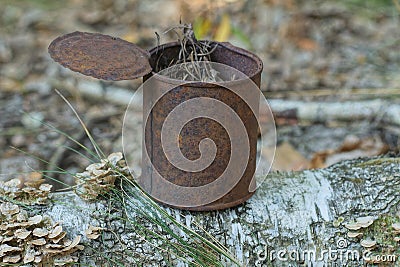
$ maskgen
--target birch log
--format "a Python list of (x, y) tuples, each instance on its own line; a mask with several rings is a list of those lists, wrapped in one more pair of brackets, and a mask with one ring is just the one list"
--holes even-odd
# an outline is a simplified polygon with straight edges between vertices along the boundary
[[(392, 223), (400, 222), (400, 157), (386, 155), (378, 158), (370, 158), (345, 161), (325, 169), (296, 172), (280, 172), (270, 173), (255, 195), (243, 205), (235, 208), (214, 212), (188, 212), (165, 208), (169, 213), (189, 226), (195, 220), (225, 246), (246, 266), (360, 266), (367, 261), (372, 261), (371, 253), (381, 253), (392, 267), (399, 263), (400, 257), (399, 241), (382, 239), (382, 236), (391, 239)], [(100, 214), (105, 211), (122, 217), (122, 210), (108, 210), (110, 204), (106, 202), (86, 203), (73, 193), (68, 193), (55, 193), (51, 198), (55, 201), (42, 211), (56, 221), (62, 221), (64, 228), (72, 235), (85, 235), (84, 231), (91, 225), (101, 225), (113, 230), (104, 234), (101, 242), (112, 255), (130, 248), (144, 266), (165, 266), (164, 258), (152, 247), (124, 226), (123, 222), (117, 219), (106, 222), (102, 221)], [(98, 250), (100, 246), (83, 238), (87, 245), (80, 259), (81, 263), (93, 266), (116, 266), (104, 264), (105, 259), (94, 257), (93, 249)], [(347, 237), (349, 230), (343, 225), (358, 218), (365, 221), (365, 216), (374, 221), (372, 225), (358, 230), (363, 236), (356, 238)], [(370, 254), (359, 243), (376, 239), (377, 244)], [(124, 266), (135, 266), (133, 257), (123, 257)], [(173, 266), (186, 266), (176, 260)], [(151, 228), (156, 226), (146, 225)], [(363, 252), (366, 257), (362, 258)]]
[(316, 101), (308, 102), (291, 100), (273, 99), (269, 101), (272, 110), (275, 116), (289, 117), (300, 121), (315, 122), (319, 122), (340, 121), (344, 122), (359, 121), (365, 120), (382, 122), (382, 124), (400, 125), (400, 106), (397, 102), (378, 99), (361, 101), (314, 102)]
[[(399, 93), (399, 89), (378, 89), (384, 95), (389, 93), (394, 95), (389, 101), (379, 98), (365, 100), (359, 100), (355, 99), (345, 101), (341, 100), (337, 101), (308, 101), (280, 99), (273, 99), (266, 91), (265, 96), (275, 116), (295, 119), (301, 122), (309, 122), (307, 123), (336, 121), (341, 122), (350, 122), (368, 120), (396, 126), (400, 126), (400, 107), (398, 97)], [(129, 104), (135, 92), (119, 87), (112, 87), (102, 88), (100, 83), (96, 81), (82, 80), (76, 85), (67, 85), (64, 83), (56, 82), (52, 85), (56, 88), (65, 88), (72, 92), (79, 93), (88, 98), (104, 101), (124, 106)], [(141, 109), (141, 98), (138, 94), (131, 104)], [(307, 96), (310, 91), (305, 91), (301, 93)], [(136, 82), (134, 86), (138, 87), (141, 85)], [(358, 90), (364, 92), (369, 91), (368, 89)], [(332, 94), (331, 90), (327, 90)]]

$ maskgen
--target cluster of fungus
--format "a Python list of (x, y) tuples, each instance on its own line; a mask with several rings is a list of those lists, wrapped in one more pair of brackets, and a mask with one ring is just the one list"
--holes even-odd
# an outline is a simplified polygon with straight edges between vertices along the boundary
[(361, 217), (357, 218), (354, 222), (349, 222), (344, 224), (345, 227), (350, 231), (347, 233), (348, 237), (353, 238), (360, 237), (364, 234), (361, 232), (357, 230), (359, 230), (363, 228), (366, 228), (373, 224), (374, 220), (375, 219), (371, 216), (364, 216), (366, 217)]
[(94, 200), (103, 195), (107, 193), (114, 187), (116, 179), (123, 176), (126, 177), (130, 177), (130, 173), (125, 161), (121, 152), (117, 152), (109, 155), (106, 159), (102, 159), (100, 163), (95, 163), (88, 166), (85, 171), (81, 173), (77, 173), (75, 176), (76, 188), (76, 193), (82, 198), (88, 200)]
[(21, 177), (10, 180), (6, 182), (0, 181), (0, 195), (4, 196), (6, 199), (10, 199), (30, 205), (35, 204), (45, 204), (52, 187), (52, 185), (44, 183), (45, 179), (43, 179), (41, 174), (37, 172), (32, 172), (26, 177)]
[[(68, 239), (65, 232), (59, 223), (53, 223), (49, 217), (45, 218), (41, 215), (30, 216), (28, 212), (19, 206), (7, 201), (12, 201), (29, 205), (38, 204), (46, 204), (52, 185), (44, 183), (41, 173), (34, 172), (22, 177), (23, 176), (4, 182), (0, 181), (0, 194), (6, 202), (0, 200), (0, 265), (6, 264), (10, 266), (14, 264), (28, 266), (61, 266), (68, 265), (78, 262), (78, 257), (74, 254), (77, 250), (81, 250), (85, 247), (79, 244), (81, 237), (77, 236), (72, 240)], [(76, 175), (77, 188), (77, 192), (83, 199), (96, 199), (98, 196), (107, 192), (113, 187), (117, 178), (123, 176), (129, 177), (129, 171), (121, 152), (110, 155), (99, 163), (93, 164), (87, 167), (85, 172)], [(90, 226), (85, 233), (88, 239), (97, 239), (104, 229), (99, 227)]]
[[(366, 231), (368, 227), (369, 227), (377, 221), (374, 217), (370, 216), (363, 217), (359, 217), (354, 221), (343, 224), (349, 231), (346, 235), (350, 238), (358, 238), (361, 246), (366, 250), (372, 251), (376, 249), (381, 245), (383, 246), (387, 246), (387, 244), (381, 244), (377, 240), (379, 239), (371, 237), (370, 231)], [(382, 231), (385, 236), (393, 237), (388, 241), (392, 241), (396, 243), (400, 242), (400, 223), (396, 222), (389, 225), (385, 222), (379, 222), (379, 231)], [(372, 264), (382, 263), (382, 260), (380, 260), (380, 257), (374, 257), (373, 256), (367, 259), (367, 263), (374, 263)], [(389, 244), (389, 248), (382, 248), (388, 251), (393, 251), (394, 247)]]
[(392, 225), (393, 231), (393, 233), (397, 235), (397, 236), (394, 237), (394, 241), (396, 242), (400, 242), (400, 223), (393, 223)]
[(66, 238), (66, 234), (59, 223), (52, 223), (49, 218), (45, 218), (41, 215), (29, 216), (27, 211), (12, 203), (8, 202), (3, 202), (0, 206), (0, 262), (3, 264), (15, 264), (27, 266), (64, 266), (78, 261), (78, 259), (73, 253), (84, 248), (83, 246), (79, 244), (81, 238), (78, 236), (71, 240)]
[(85, 230), (85, 234), (88, 239), (96, 239), (100, 236), (102, 231), (106, 229), (105, 228), (89, 225), (88, 229)]

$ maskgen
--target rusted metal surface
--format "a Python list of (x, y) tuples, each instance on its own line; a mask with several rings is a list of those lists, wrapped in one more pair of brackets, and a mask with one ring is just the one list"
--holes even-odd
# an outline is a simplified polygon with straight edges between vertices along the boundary
[(100, 79), (107, 80), (129, 80), (139, 78), (151, 72), (151, 67), (149, 63), (149, 53), (145, 50), (139, 47), (134, 44), (118, 38), (102, 34), (81, 32), (76, 31), (56, 38), (50, 45), (48, 50), (52, 58), (63, 66), (80, 73)]
[[(196, 172), (188, 172), (173, 166), (164, 153), (161, 140), (161, 133), (164, 122), (169, 113), (181, 103), (196, 98), (207, 98), (217, 100), (227, 105), (237, 114), (244, 125), (249, 143), (249, 157), (244, 159), (245, 167), (243, 174), (235, 185), (220, 197), (217, 191), (222, 191), (217, 186), (206, 193), (218, 196), (215, 201), (205, 204), (188, 206), (184, 204), (177, 205), (167, 204), (179, 208), (191, 210), (214, 210), (227, 208), (235, 206), (245, 201), (254, 193), (255, 185), (254, 175), (256, 167), (258, 124), (256, 116), (248, 105), (258, 107), (259, 95), (244, 90), (250, 103), (246, 103), (243, 99), (229, 89), (220, 84), (200, 83), (187, 83), (176, 86), (171, 90), (171, 79), (158, 75), (154, 71), (158, 64), (168, 66), (172, 60), (177, 58), (180, 48), (179, 43), (170, 43), (154, 48), (148, 52), (127, 41), (106, 35), (80, 32), (74, 32), (55, 39), (50, 45), (48, 50), (52, 58), (63, 66), (86, 75), (105, 80), (128, 80), (144, 76), (144, 82), (150, 78), (156, 78), (156, 82), (143, 90), (143, 102), (144, 114), (149, 113), (148, 117), (144, 116), (145, 143), (142, 153), (148, 155), (142, 162), (142, 173), (138, 183), (152, 196), (161, 202), (165, 203), (163, 196), (172, 195), (177, 198), (195, 200), (196, 203), (201, 203), (204, 196), (194, 190), (190, 195), (182, 195), (169, 189), (165, 182), (187, 188), (193, 188), (205, 186), (216, 181), (226, 168), (232, 155), (232, 150), (230, 137), (224, 126), (211, 119), (199, 117), (193, 119), (184, 126), (179, 137), (179, 149), (188, 160), (195, 160), (200, 157), (199, 142), (207, 138), (212, 139), (216, 147), (216, 156), (212, 163), (206, 168)], [(217, 43), (216, 48), (211, 55), (211, 61), (221, 63), (232, 67), (244, 73), (259, 87), (261, 78), (262, 62), (256, 55), (227, 43)], [(234, 81), (237, 87), (245, 87), (245, 82), (240, 80)], [(154, 172), (161, 173), (162, 180), (155, 177)], [(156, 97), (166, 92), (161, 98)]]
[[(205, 118), (196, 118), (185, 125), (181, 132), (179, 139), (181, 152), (187, 159), (194, 160), (200, 157), (199, 142), (205, 138), (211, 138), (217, 146), (217, 154), (214, 161), (204, 170), (197, 172), (187, 172), (173, 166), (164, 154), (161, 142), (161, 130), (168, 114), (178, 105), (190, 99), (204, 97), (216, 99), (230, 106), (239, 117), (244, 124), (248, 135), (250, 146), (250, 156), (247, 163), (247, 167), (240, 180), (232, 190), (219, 199), (211, 203), (197, 207), (181, 205), (170, 205), (177, 208), (200, 211), (224, 209), (235, 206), (247, 200), (255, 192), (250, 192), (249, 188), (254, 176), (256, 165), (256, 161), (258, 126), (257, 120), (247, 104), (237, 95), (230, 90), (217, 84), (205, 84), (200, 83), (180, 85), (171, 90), (169, 79), (153, 73), (144, 77), (145, 81), (152, 77), (158, 79), (157, 83), (150, 88), (144, 87), (144, 109), (149, 109), (151, 105), (164, 90), (168, 91), (155, 105), (151, 110), (149, 118), (145, 121), (145, 146), (151, 162), (143, 161), (142, 174), (138, 181), (151, 195), (162, 202), (163, 194), (180, 194), (176, 192), (165, 191), (165, 184), (154, 176), (155, 170), (171, 183), (186, 187), (196, 187), (203, 186), (216, 180), (226, 168), (231, 156), (231, 143), (229, 137), (224, 127), (212, 120)], [(261, 79), (262, 63), (258, 57), (245, 50), (233, 46), (227, 43), (220, 43), (211, 57), (213, 61), (223, 63), (244, 72), (259, 88)], [(178, 54), (179, 47), (178, 43), (170, 43), (150, 50), (150, 62), (155, 70), (156, 62), (164, 61), (168, 62)], [(189, 197), (201, 201), (202, 197), (194, 190), (192, 195), (175, 197)], [(259, 95), (250, 96), (252, 104), (258, 106)], [(215, 193), (210, 190), (209, 194)]]

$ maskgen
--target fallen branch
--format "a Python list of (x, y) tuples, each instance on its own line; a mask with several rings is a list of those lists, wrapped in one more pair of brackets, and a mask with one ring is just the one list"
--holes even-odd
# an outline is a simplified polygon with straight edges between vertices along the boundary
[(373, 121), (378, 124), (385, 124), (400, 125), (400, 104), (386, 101), (380, 99), (364, 101), (332, 102), (311, 102), (273, 99), (268, 101), (275, 116), (293, 119), (300, 121), (312, 122), (330, 122), (334, 121), (351, 122), (364, 120)]
[[(392, 223), (400, 222), (400, 157), (385, 156), (384, 157), (346, 161), (324, 169), (291, 173), (271, 173), (252, 198), (243, 205), (235, 208), (216, 212), (186, 212), (174, 209), (166, 208), (168, 213), (189, 227), (193, 227), (196, 222), (232, 252), (238, 260), (249, 266), (266, 266), (286, 266), (290, 263), (297, 267), (305, 263), (334, 263), (338, 266), (360, 266), (366, 262), (371, 262), (371, 255), (400, 255), (399, 242), (394, 239)], [(122, 258), (124, 266), (133, 266), (137, 259), (146, 266), (165, 266), (165, 259), (161, 255), (161, 249), (149, 245), (141, 236), (134, 232), (121, 220), (115, 219), (123, 211), (111, 209), (110, 201), (102, 201), (88, 204), (73, 193), (58, 193), (53, 195), (54, 203), (48, 206), (44, 213), (56, 221), (63, 221), (63, 225), (70, 235), (85, 235), (85, 231), (91, 225), (106, 227), (110, 232), (105, 234), (100, 242), (90, 243), (85, 237), (85, 257), (81, 257), (80, 263), (98, 266), (106, 261), (107, 257), (116, 257), (129, 250), (134, 256)], [(317, 258), (289, 259), (287, 255), (279, 255), (286, 258), (279, 260), (276, 252), (280, 250), (304, 252), (315, 251)], [(344, 252), (349, 251), (360, 258), (355, 259), (337, 256), (340, 251)], [(104, 222), (98, 215), (107, 211), (115, 218)], [(321, 250), (336, 250), (336, 259), (329, 258), (327, 253), (321, 256)], [(361, 257), (370, 244), (374, 244), (368, 258)], [(130, 218), (137, 218), (137, 223), (141, 223), (139, 215), (127, 209)], [(178, 258), (171, 257), (174, 266), (185, 266)], [(157, 225), (145, 224), (146, 228), (157, 230)], [(168, 239), (172, 239), (168, 233), (161, 234)], [(179, 234), (179, 230), (171, 226), (172, 231)], [(104, 257), (97, 257), (100, 250)], [(350, 232), (350, 228), (358, 230)]]
[[(335, 121), (342, 122), (351, 122), (365, 120), (373, 121), (377, 123), (400, 126), (400, 105), (394, 101), (384, 100), (380, 99), (360, 101), (338, 101), (334, 102), (314, 101), (309, 102), (305, 101), (301, 101), (277, 99), (270, 99), (267, 97), (269, 103), (274, 114), (278, 118), (285, 118), (294, 119), (298, 121), (311, 123), (318, 122), (331, 122)], [(66, 87), (65, 89), (75, 91), (93, 100), (100, 100), (125, 106), (129, 104), (131, 99), (135, 92), (127, 90), (123, 88), (116, 87), (102, 88), (97, 81), (83, 81), (78, 83), (76, 87)], [(398, 94), (394, 90), (388, 89), (382, 93)], [(134, 105), (140, 109), (143, 104), (137, 100)], [(143, 99), (140, 97), (136, 97), (135, 100)]]
[(353, 89), (320, 89), (298, 90), (290, 90), (268, 91), (262, 91), (266, 98), (281, 98), (288, 99), (299, 98), (316, 99), (324, 97), (329, 97), (334, 99), (338, 98), (343, 101), (355, 100), (356, 101), (372, 99), (381, 98), (391, 99), (400, 97), (400, 90), (397, 88), (357, 88)]

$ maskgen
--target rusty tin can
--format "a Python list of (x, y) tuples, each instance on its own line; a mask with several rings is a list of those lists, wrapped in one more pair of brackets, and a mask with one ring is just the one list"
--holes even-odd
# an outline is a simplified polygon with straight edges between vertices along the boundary
[[(235, 70), (238, 78), (216, 83), (196, 82), (187, 82), (166, 77), (156, 72), (160, 62), (167, 66), (179, 57), (180, 43), (168, 43), (147, 51), (131, 43), (116, 37), (96, 33), (74, 32), (56, 38), (49, 46), (49, 52), (52, 58), (63, 66), (86, 75), (105, 80), (127, 80), (144, 77), (143, 91), (144, 137), (142, 149), (142, 173), (138, 180), (143, 189), (159, 202), (178, 208), (192, 210), (214, 210), (232, 207), (244, 202), (254, 193), (256, 186), (254, 176), (256, 168), (257, 138), (259, 130), (257, 117), (260, 97), (259, 89), (263, 65), (261, 60), (255, 55), (246, 50), (234, 46), (228, 43), (216, 43), (210, 56), (210, 61)], [(164, 125), (172, 113), (184, 103), (197, 103), (180, 110), (177, 119), (172, 121), (180, 121), (179, 117), (188, 118), (177, 133)], [(201, 169), (178, 168), (174, 163), (202, 161), (205, 150), (214, 151), (214, 156), (207, 166)], [(166, 130), (169, 140), (175, 141), (179, 157), (171, 156), (162, 139)], [(196, 102), (192, 101), (198, 99), (212, 101), (213, 105), (205, 105), (200, 101)], [(212, 146), (204, 146), (204, 140), (212, 140)], [(215, 109), (222, 104), (227, 112)], [(197, 113), (205, 113), (210, 116), (196, 116)], [(220, 119), (213, 120), (214, 115)]]
[[(153, 197), (160, 202), (177, 208), (198, 211), (216, 210), (228, 208), (241, 204), (254, 194), (256, 185), (254, 177), (256, 165), (258, 126), (257, 115), (249, 108), (249, 104), (258, 107), (260, 95), (253, 92), (247, 96), (248, 102), (246, 102), (223, 83), (184, 83), (155, 73), (155, 65), (160, 59), (168, 61), (177, 57), (179, 50), (179, 43), (168, 43), (150, 50), (150, 61), (153, 71), (144, 77), (143, 106), (145, 116), (144, 121), (144, 136), (142, 172), (138, 183)], [(184, 171), (174, 166), (164, 153), (161, 140), (161, 131), (166, 118), (175, 107), (184, 102), (199, 97), (211, 98), (222, 102), (233, 109), (243, 123), (247, 133), (243, 138), (248, 138), (249, 150), (248, 158), (242, 159), (247, 162), (239, 180), (230, 190), (214, 201), (209, 203), (203, 204), (205, 191), (195, 190), (215, 181), (226, 169), (232, 154), (232, 145), (230, 137), (223, 126), (209, 118), (195, 118), (186, 124), (179, 133), (179, 146), (182, 153), (188, 160), (195, 160), (200, 157), (199, 144), (203, 139), (208, 138), (214, 142), (216, 147), (216, 155), (214, 160), (207, 168), (196, 172)], [(236, 69), (245, 74), (250, 79), (231, 82), (230, 86), (244, 89), (242, 93), (246, 94), (244, 83), (251, 79), (259, 89), (263, 65), (261, 59), (249, 51), (236, 47), (228, 43), (219, 43), (211, 56), (211, 61), (227, 65)], [(212, 187), (205, 194), (219, 194), (219, 187)], [(185, 205), (185, 199), (199, 203), (199, 205)], [(177, 185), (183, 188), (192, 190), (176, 190), (169, 185)], [(153, 81), (150, 86), (145, 86), (150, 77)], [(176, 199), (176, 205), (174, 201), (165, 201), (166, 197), (170, 199)], [(244, 140), (235, 140), (239, 142)]]

